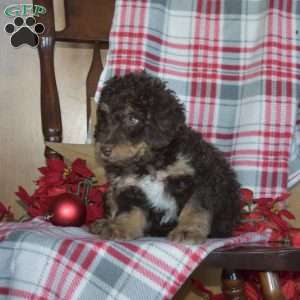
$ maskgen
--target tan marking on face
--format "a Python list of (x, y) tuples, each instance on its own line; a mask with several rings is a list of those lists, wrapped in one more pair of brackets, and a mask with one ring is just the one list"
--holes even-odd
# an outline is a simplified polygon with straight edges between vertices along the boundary
[(168, 236), (172, 241), (181, 242), (198, 243), (206, 239), (210, 232), (211, 226), (211, 214), (207, 210), (202, 208), (200, 209), (187, 204), (183, 209), (180, 214), (178, 220), (178, 225), (172, 230)]
[(101, 144), (96, 142), (95, 147), (97, 161), (100, 163), (103, 163), (103, 161), (115, 162), (119, 162), (126, 161), (133, 158), (138, 157), (142, 157), (148, 150), (149, 149), (146, 143), (142, 142), (141, 143), (133, 145), (134, 144), (121, 144), (113, 146), (111, 155), (108, 157), (103, 157), (101, 150)]
[(91, 227), (92, 233), (98, 234), (100, 238), (108, 240), (130, 240), (138, 238), (144, 236), (144, 230), (146, 226), (146, 218), (144, 213), (141, 209), (137, 208), (133, 208), (131, 211), (121, 214), (112, 219), (99, 220), (99, 221), (94, 223)]
[(117, 145), (113, 147), (111, 155), (109, 159), (113, 161), (121, 161), (130, 159), (136, 157), (140, 156), (140, 157), (144, 155), (148, 147), (147, 147), (146, 143), (143, 142), (135, 145), (129, 144), (123, 144)]

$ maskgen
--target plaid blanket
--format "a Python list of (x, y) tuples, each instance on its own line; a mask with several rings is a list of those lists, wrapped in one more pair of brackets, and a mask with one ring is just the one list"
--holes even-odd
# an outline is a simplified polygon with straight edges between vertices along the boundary
[(148, 300), (171, 299), (190, 274), (206, 256), (211, 251), (224, 245), (262, 241), (268, 239), (268, 232), (262, 235), (248, 234), (234, 238), (219, 240), (210, 240), (198, 246), (191, 246), (172, 243), (164, 239), (147, 238), (130, 242), (122, 242), (102, 241), (80, 228), (71, 227), (65, 228), (53, 226), (39, 218), (25, 223), (0, 223), (0, 299), (36, 299), (43, 300), (58, 299), (65, 300), (83, 299), (90, 300), (99, 299), (132, 300)]
[[(117, 0), (114, 18), (110, 36), (110, 48), (108, 52), (107, 63), (99, 83), (96, 99), (99, 99), (101, 88), (106, 80), (112, 76), (143, 69), (167, 82), (168, 86), (178, 94), (185, 106), (188, 125), (201, 132), (204, 138), (213, 143), (223, 151), (236, 171), (242, 185), (255, 191), (255, 197), (275, 197), (285, 193), (288, 185), (297, 182), (300, 177), (300, 164), (298, 151), (300, 143), (300, 129), (294, 125), (300, 124), (300, 113), (297, 117), (297, 102), (300, 98), (300, 1), (282, 0), (249, 0), (245, 1), (219, 0), (187, 0), (183, 1), (169, 0)], [(292, 147), (292, 139), (297, 136)], [(291, 157), (291, 149), (295, 151)]]

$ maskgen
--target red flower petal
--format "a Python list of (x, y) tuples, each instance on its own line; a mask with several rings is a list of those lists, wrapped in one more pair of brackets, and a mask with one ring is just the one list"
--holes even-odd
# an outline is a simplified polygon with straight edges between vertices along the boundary
[(300, 234), (296, 234), (298, 235), (293, 235), (291, 239), (292, 245), (296, 247), (300, 247)]
[(98, 219), (103, 218), (104, 214), (104, 211), (102, 197), (102, 193), (98, 189), (94, 187), (90, 192), (88, 196), (89, 202), (87, 205), (87, 209), (86, 224), (89, 224), (93, 222)]
[(294, 214), (293, 214), (289, 211), (285, 209), (283, 211), (282, 209), (279, 213), (280, 216), (283, 216), (290, 220), (295, 220), (296, 218)]
[(281, 196), (276, 199), (276, 200), (280, 201), (284, 201), (288, 199), (290, 197), (290, 193), (285, 193), (281, 195)]
[(260, 300), (262, 299), (257, 289), (253, 283), (249, 282), (245, 282), (244, 285), (244, 292), (247, 300)]
[(74, 172), (84, 177), (92, 177), (95, 175), (87, 168), (86, 163), (86, 161), (81, 159), (76, 159), (72, 164), (72, 172)]
[(63, 177), (62, 173), (57, 172), (53, 172), (47, 175), (49, 176), (45, 177), (44, 176), (45, 183), (47, 186), (50, 185), (58, 185), (63, 184)]
[(52, 187), (48, 189), (47, 194), (49, 197), (53, 197), (67, 192), (67, 190), (68, 190), (66, 186), (57, 186), (59, 187), (53, 186), (55, 187)]
[(41, 177), (40, 179), (36, 181), (36, 184), (40, 187), (45, 187), (62, 185), (64, 182), (63, 175), (62, 173), (54, 172), (50, 172), (45, 176)]
[(103, 218), (104, 214), (104, 211), (102, 206), (100, 204), (99, 206), (97, 205), (88, 204), (86, 208), (87, 208), (86, 220), (85, 223), (88, 224), (89, 224), (99, 219)]
[(265, 206), (270, 207), (274, 206), (273, 205), (273, 203), (274, 199), (270, 198), (258, 198), (260, 199), (255, 199), (255, 201), (259, 207), (260, 206), (265, 207)]
[(3, 203), (0, 202), (0, 222), (4, 221), (2, 220), (9, 221), (14, 221), (14, 216), (12, 212), (11, 213), (11, 208), (10, 206), (6, 207)]
[(101, 186), (98, 187), (98, 190), (102, 193), (106, 193), (109, 187), (109, 183), (107, 181), (106, 183), (101, 185)]
[(40, 216), (44, 216), (48, 211), (52, 199), (54, 198), (50, 197), (42, 196), (44, 197), (39, 197), (35, 199), (33, 203), (27, 210), (28, 214), (33, 217)]
[(88, 197), (90, 202), (93, 203), (97, 204), (101, 204), (103, 199), (102, 200), (103, 196), (102, 198), (103, 193), (98, 189), (97, 188), (93, 188), (89, 193)]
[(252, 212), (247, 214), (246, 213), (243, 219), (248, 220), (259, 220), (263, 217), (261, 213), (257, 211), (256, 212)]
[(4, 205), (4, 204), (0, 202), (0, 215), (6, 214), (8, 211), (8, 210)]
[(278, 216), (274, 214), (272, 215), (270, 215), (270, 220), (276, 224), (279, 228), (280, 229), (284, 231), (288, 230), (289, 228), (289, 224)]
[(28, 206), (32, 205), (33, 200), (32, 199), (27, 192), (23, 187), (19, 186), (19, 188), (18, 192), (15, 193), (20, 199), (22, 202)]
[(49, 172), (49, 168), (45, 167), (42, 167), (38, 168), (39, 172), (43, 175), (45, 175)]
[(298, 300), (299, 298), (298, 299), (297, 295), (299, 296), (296, 290), (296, 286), (294, 280), (287, 280), (281, 287), (282, 293), (283, 293), (285, 297), (283, 298), (286, 300)]
[(63, 160), (57, 159), (48, 159), (47, 162), (47, 167), (51, 170), (57, 172), (63, 173), (66, 168), (66, 165)]
[(237, 227), (235, 228), (234, 233), (235, 236), (239, 235), (243, 233), (250, 232), (256, 232), (257, 230), (255, 224), (251, 223), (244, 223), (242, 224), (241, 224)]
[(43, 210), (39, 209), (41, 208), (39, 207), (32, 206), (27, 209), (27, 213), (32, 217), (34, 218), (35, 217), (43, 215)]
[(244, 188), (243, 188), (239, 191), (241, 191), (242, 201), (247, 202), (251, 202), (253, 199), (253, 193), (250, 189)]
[(300, 246), (300, 229), (298, 228), (293, 228), (289, 230), (289, 234), (292, 245), (298, 247)]

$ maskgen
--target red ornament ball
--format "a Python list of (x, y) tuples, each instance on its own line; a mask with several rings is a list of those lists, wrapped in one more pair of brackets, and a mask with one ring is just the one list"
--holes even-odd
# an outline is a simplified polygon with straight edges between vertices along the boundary
[(86, 216), (86, 207), (78, 196), (70, 193), (65, 193), (56, 197), (52, 204), (50, 205), (48, 217), (52, 224), (59, 226), (80, 226), (84, 224)]

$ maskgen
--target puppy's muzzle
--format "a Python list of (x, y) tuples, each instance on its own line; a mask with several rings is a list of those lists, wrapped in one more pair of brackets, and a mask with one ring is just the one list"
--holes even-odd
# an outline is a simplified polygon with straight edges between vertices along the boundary
[(102, 145), (100, 148), (101, 153), (106, 157), (107, 157), (107, 158), (111, 156), (112, 150), (112, 146), (110, 145)]

